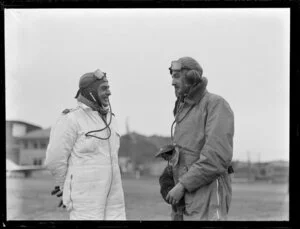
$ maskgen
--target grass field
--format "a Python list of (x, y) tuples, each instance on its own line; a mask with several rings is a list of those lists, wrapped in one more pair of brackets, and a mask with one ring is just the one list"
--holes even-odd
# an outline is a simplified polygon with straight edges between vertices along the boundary
[[(68, 220), (68, 213), (63, 209), (57, 207), (59, 199), (49, 194), (53, 188), (54, 184), (52, 177), (48, 173), (35, 172), (31, 178), (7, 178), (7, 220)], [(246, 221), (277, 220), (289, 220), (289, 197), (287, 184), (248, 183), (233, 183), (233, 194), (231, 206), (228, 218), (231, 220)], [(125, 194), (127, 220), (170, 220), (170, 207), (162, 199), (159, 192), (158, 178), (142, 177), (138, 180), (128, 177), (123, 177), (123, 186)]]

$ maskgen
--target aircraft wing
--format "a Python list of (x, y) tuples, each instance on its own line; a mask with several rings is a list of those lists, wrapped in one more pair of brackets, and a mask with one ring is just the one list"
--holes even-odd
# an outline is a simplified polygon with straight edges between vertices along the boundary
[(24, 177), (29, 177), (33, 171), (43, 170), (47, 168), (43, 165), (18, 165), (14, 163), (9, 160), (7, 160), (6, 163), (6, 171), (8, 176), (9, 176), (16, 173), (22, 173), (26, 176)]
[(17, 171), (21, 172), (24, 171), (22, 172), (27, 171), (31, 171), (44, 170), (45, 168), (45, 166), (36, 166), (32, 165), (34, 166), (20, 166), (13, 168), (6, 168), (6, 171)]

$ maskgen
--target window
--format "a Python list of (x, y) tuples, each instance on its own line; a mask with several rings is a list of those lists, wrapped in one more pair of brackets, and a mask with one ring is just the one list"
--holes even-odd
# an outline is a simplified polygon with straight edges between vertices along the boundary
[(28, 142), (26, 141), (24, 141), (24, 145), (23, 143), (24, 147), (24, 149), (28, 149)]
[(12, 153), (17, 155), (18, 153), (19, 155), (20, 149), (18, 148), (13, 148), (12, 151)]
[(35, 165), (42, 165), (42, 159), (40, 158), (34, 158), (33, 163)]
[(38, 146), (37, 142), (33, 142), (33, 146), (35, 150), (36, 148), (37, 150)]
[(48, 145), (44, 142), (41, 142), (40, 145), (41, 149), (45, 149), (47, 146)]

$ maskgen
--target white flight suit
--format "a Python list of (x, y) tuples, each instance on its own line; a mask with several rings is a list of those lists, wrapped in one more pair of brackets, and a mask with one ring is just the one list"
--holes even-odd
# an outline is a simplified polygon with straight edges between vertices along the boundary
[[(124, 197), (120, 171), (118, 163), (118, 152), (120, 145), (120, 136), (118, 133), (115, 117), (109, 112), (106, 119), (108, 123), (111, 117), (112, 119), (110, 126), (111, 134), (109, 140), (101, 140), (94, 137), (84, 136), (87, 132), (104, 128), (105, 124), (101, 118), (98, 112), (78, 101), (78, 107), (65, 114), (61, 115), (56, 123), (51, 129), (50, 140), (46, 154), (46, 165), (54, 177), (57, 185), (63, 190), (63, 202), (70, 214), (70, 220), (126, 220)], [(93, 135), (104, 138), (110, 134), (107, 128), (104, 131), (91, 133)]]

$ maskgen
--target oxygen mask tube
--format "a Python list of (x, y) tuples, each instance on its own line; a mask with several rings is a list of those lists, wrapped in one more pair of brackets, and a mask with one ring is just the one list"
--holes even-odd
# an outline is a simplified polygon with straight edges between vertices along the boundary
[[(110, 119), (108, 125), (105, 119), (101, 114), (99, 114), (105, 125), (105, 127), (101, 129), (87, 132), (85, 135), (85, 136), (89, 136), (94, 137), (101, 140), (108, 140), (110, 138), (111, 134), (110, 123), (111, 125), (112, 119), (112, 110), (110, 102), (108, 100), (109, 104), (109, 109), (111, 114), (110, 115)], [(107, 193), (107, 197), (109, 196), (112, 186), (113, 179), (114, 175), (113, 166), (113, 159), (112, 155), (111, 148), (109, 141), (108, 142), (109, 150), (111, 173), (111, 178), (109, 188)], [(107, 129), (109, 133), (108, 136), (109, 137), (103, 138), (93, 135), (89, 134), (91, 133), (105, 131)]]
[[(185, 100), (183, 103), (178, 105), (178, 109), (175, 110), (177, 110), (175, 115), (175, 119), (172, 124), (171, 127), (171, 140), (173, 147), (174, 145), (174, 149), (175, 151), (175, 146), (177, 145), (174, 141), (174, 135), (173, 133), (175, 123), (176, 125), (176, 120), (178, 124), (180, 122), (185, 118), (186, 114), (181, 120), (177, 120), (179, 119), (177, 118), (179, 113), (181, 112), (185, 104)], [(168, 166), (170, 162), (170, 161), (169, 159), (168, 162)], [(189, 112), (191, 109), (190, 107), (190, 109)]]
[[(111, 135), (111, 131), (110, 126), (112, 119), (112, 109), (109, 101), (109, 109), (111, 114), (110, 115), (110, 119), (108, 125), (107, 123), (105, 119), (106, 118), (101, 117), (103, 116), (101, 114), (100, 116), (103, 121), (105, 125), (105, 127), (101, 129), (87, 132), (85, 135), (86, 137), (91, 136), (89, 137), (94, 137), (101, 140), (107, 140), (109, 139)], [(94, 135), (92, 135), (89, 133), (100, 132), (105, 130), (108, 129), (109, 135), (108, 133), (108, 137), (104, 138), (99, 137)]]
[[(177, 110), (175, 116), (175, 120), (173, 122), (171, 126), (171, 139), (173, 145), (174, 136), (173, 133), (174, 124), (176, 123), (178, 113), (182, 110), (185, 102), (183, 104), (178, 106), (178, 110), (176, 109)], [(182, 121), (181, 119), (179, 122)]]

